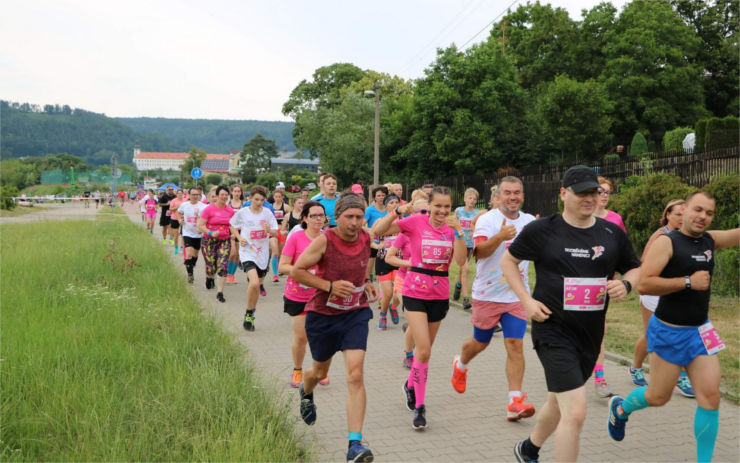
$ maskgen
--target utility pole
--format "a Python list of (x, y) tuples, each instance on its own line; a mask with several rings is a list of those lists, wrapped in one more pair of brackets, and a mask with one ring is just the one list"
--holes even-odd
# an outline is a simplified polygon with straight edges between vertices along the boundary
[(375, 88), (375, 93), (374, 102), (375, 106), (374, 129), (374, 162), (373, 179), (374, 185), (379, 185), (379, 142), (380, 120), (380, 96), (378, 87), (376, 83)]

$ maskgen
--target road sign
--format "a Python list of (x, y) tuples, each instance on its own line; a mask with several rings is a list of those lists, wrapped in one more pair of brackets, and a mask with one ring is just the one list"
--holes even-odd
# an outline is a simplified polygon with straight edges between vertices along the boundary
[(193, 168), (191, 171), (191, 177), (195, 179), (198, 179), (202, 177), (203, 173), (203, 171), (199, 168)]

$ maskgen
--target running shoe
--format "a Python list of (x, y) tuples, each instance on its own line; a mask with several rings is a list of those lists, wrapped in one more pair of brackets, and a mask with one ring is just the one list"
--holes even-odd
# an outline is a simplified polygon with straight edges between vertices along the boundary
[(607, 383), (605, 379), (601, 379), (603, 380), (598, 381), (594, 384), (597, 395), (601, 398), (607, 398), (611, 397), (615, 395), (609, 388)]
[(228, 285), (232, 285), (237, 283), (236, 278), (235, 280), (235, 275), (231, 274), (227, 274), (226, 281), (225, 283)]
[(273, 275), (273, 279), (271, 280), (275, 283), (278, 283), (279, 282), (279, 278), (278, 275)]
[(264, 297), (265, 296), (267, 295), (266, 291), (264, 287), (265, 286), (261, 284), (260, 287), (260, 295)]
[(456, 355), (453, 359), (453, 374), (451, 380), (452, 385), (455, 390), (459, 393), (464, 393), (466, 389), (466, 378), (468, 370), (460, 370), (457, 366), (460, 360), (460, 356)]
[(413, 361), (413, 356), (404, 356), (404, 359), (402, 364), (405, 368), (410, 369), (411, 369)]
[(381, 313), (379, 317), (378, 328), (379, 330), (386, 331), (387, 329), (387, 317), (385, 314)]
[(391, 306), (390, 309), (391, 319), (393, 323), (393, 324), (397, 325), (400, 322), (398, 310), (395, 307)]
[(538, 463), (537, 458), (533, 459), (526, 455), (522, 453), (522, 449), (524, 442), (524, 440), (517, 443), (514, 448), (514, 454), (516, 458), (519, 463)]
[(535, 414), (535, 407), (531, 404), (524, 402), (527, 396), (526, 392), (522, 396), (518, 397), (514, 397), (511, 404), (507, 408), (507, 420), (512, 421), (518, 421), (519, 419), (526, 418), (530, 417)]
[(213, 289), (214, 287), (214, 279), (212, 278), (208, 278), (207, 276), (205, 284), (206, 285), (206, 289)]
[(254, 311), (247, 310), (245, 314), (245, 316), (243, 324), (244, 329), (248, 331), (253, 331), (255, 330), (254, 321)]
[(421, 404), (418, 408), (415, 408), (414, 413), (414, 418), (412, 424), (412, 428), (415, 430), (424, 430), (427, 426), (427, 422), (425, 416), (425, 405)]
[(647, 386), (648, 384), (645, 378), (643, 368), (633, 368), (630, 365), (629, 370), (633, 384), (636, 386)]
[(607, 426), (610, 437), (618, 442), (624, 440), (626, 423), (629, 419), (619, 417), (618, 412), (618, 408), (623, 401), (622, 397), (616, 395), (609, 400), (609, 412)]
[(191, 272), (189, 275), (188, 273), (188, 279), (187, 279), (189, 284), (193, 284), (194, 282), (194, 276)]
[(458, 301), (460, 298), (461, 294), (461, 290), (462, 288), (460, 283), (456, 283), (453, 295), (453, 300)]
[(179, 248), (180, 247), (176, 246), (174, 248), (174, 254), (178, 254), (178, 250)]
[(163, 244), (165, 245), (169, 243), (168, 242), (166, 238), (163, 238), (162, 243)]
[(472, 305), (469, 299), (468, 298), (464, 298), (463, 300), (463, 304), (462, 305), (464, 310), (470, 310), (472, 307)]
[(219, 302), (224, 303), (226, 302), (222, 292), (218, 292), (216, 298)]
[(319, 381), (319, 384), (323, 386), (326, 386), (330, 384), (330, 381), (328, 376), (323, 379)]
[(675, 388), (679, 393), (685, 397), (690, 398), (695, 398), (695, 393), (690, 381), (690, 380), (686, 374), (682, 372), (677, 381), (676, 387)]
[(367, 446), (363, 446), (360, 441), (350, 441), (349, 447), (347, 453), (347, 462), (360, 463), (358, 462), (368, 463), (373, 461), (374, 457), (371, 451)]
[(315, 423), (317, 416), (316, 407), (313, 398), (313, 394), (310, 394), (310, 396), (304, 392), (303, 384), (301, 384), (299, 388), (300, 404), (300, 413), (303, 420), (307, 425), (312, 425)]
[(403, 386), (403, 391), (405, 395), (406, 401), (406, 406), (409, 411), (414, 411), (416, 402), (415, 393), (414, 389), (408, 389), (407, 381), (404, 381)]
[(299, 387), (302, 382), (302, 370), (298, 370), (294, 369), (293, 370), (291, 378), (291, 387), (295, 388)]
[(168, 239), (169, 245), (173, 245), (175, 244), (174, 239), (170, 238), (169, 241)]

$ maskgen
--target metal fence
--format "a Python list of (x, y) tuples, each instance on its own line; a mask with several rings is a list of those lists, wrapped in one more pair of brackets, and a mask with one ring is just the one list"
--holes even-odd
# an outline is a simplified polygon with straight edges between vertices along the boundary
[[(629, 176), (663, 172), (676, 175), (689, 185), (701, 187), (716, 178), (733, 174), (737, 175), (740, 171), (740, 147), (697, 153), (689, 153), (682, 151), (673, 151), (647, 154), (640, 160), (605, 160), (591, 165), (597, 173), (611, 180), (617, 189)], [(424, 184), (444, 185), (451, 188), (453, 207), (463, 205), (464, 190), (472, 186), (482, 195), (477, 206), (481, 208), (486, 207), (490, 199), (490, 189), (501, 178), (508, 175), (514, 175), (523, 180), (525, 195), (525, 203), (522, 209), (532, 214), (549, 215), (558, 211), (558, 196), (562, 175), (571, 165), (563, 166), (531, 166), (519, 169), (512, 168), (500, 169), (493, 173), (469, 176), (441, 177), (418, 183), (408, 183), (403, 186), (408, 197), (413, 189), (420, 188)]]
[[(112, 184), (114, 181), (113, 176), (101, 174), (97, 172), (83, 171), (75, 172), (75, 182), (83, 184)], [(69, 170), (65, 169), (56, 169), (58, 170), (41, 171), (41, 184), (67, 184), (71, 183), (71, 174)], [(117, 180), (117, 184), (132, 184), (132, 175), (129, 173), (123, 173)]]

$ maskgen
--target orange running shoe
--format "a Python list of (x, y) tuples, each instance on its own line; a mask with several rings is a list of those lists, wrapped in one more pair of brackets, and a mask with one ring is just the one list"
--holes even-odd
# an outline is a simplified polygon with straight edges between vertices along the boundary
[(527, 396), (526, 392), (520, 397), (514, 397), (512, 403), (508, 406), (507, 411), (507, 420), (512, 421), (517, 421), (522, 418), (526, 418), (530, 417), (535, 414), (535, 407), (531, 404), (524, 402)]
[(466, 389), (466, 378), (468, 370), (460, 370), (457, 366), (461, 357), (457, 354), (453, 359), (453, 374), (451, 380), (452, 385), (455, 390), (459, 393), (464, 393)]
[(291, 387), (296, 388), (301, 384), (302, 380), (302, 370), (298, 370), (294, 369), (292, 373), (291, 386)]

